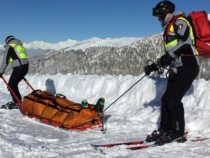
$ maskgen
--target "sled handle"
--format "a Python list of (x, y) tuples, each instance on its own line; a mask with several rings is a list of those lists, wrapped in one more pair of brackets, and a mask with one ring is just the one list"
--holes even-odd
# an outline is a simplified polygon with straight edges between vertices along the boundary
[(33, 87), (30, 85), (26, 78), (23, 78), (23, 79), (26, 83), (32, 90), (33, 91), (34, 91)]
[(18, 104), (22, 105), (22, 101), (20, 101), (16, 94), (14, 92), (11, 88), (6, 81), (2, 75), (1, 77), (2, 79), (5, 83), (10, 91), (11, 92), (18, 102)]
[(5, 83), (10, 91), (16, 99), (17, 100), (19, 105), (18, 106), (19, 109), (22, 114), (25, 115), (29, 116), (29, 112), (24, 108), (21, 100), (19, 100), (19, 99), (12, 89), (11, 88), (6, 81), (2, 75), (1, 77), (2, 79)]

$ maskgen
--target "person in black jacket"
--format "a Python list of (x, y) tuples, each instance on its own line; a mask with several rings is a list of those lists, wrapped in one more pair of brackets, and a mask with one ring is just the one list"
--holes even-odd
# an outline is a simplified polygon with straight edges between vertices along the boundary
[[(0, 68), (0, 76), (1, 78), (3, 74), (9, 63), (10, 63), (13, 69), (13, 71), (10, 77), (8, 84), (11, 88), (20, 101), (22, 100), (21, 95), (19, 91), (18, 86), (19, 83), (24, 77), (27, 73), (29, 68), (29, 63), (26, 52), (25, 48), (22, 45), (24, 44), (19, 40), (17, 39), (13, 36), (8, 36), (5, 41), (5, 48), (3, 60), (2, 64)], [(2, 106), (2, 108), (10, 109), (17, 108), (18, 108), (18, 102), (11, 92), (10, 91), (13, 100), (7, 104)]]
[(172, 77), (168, 79), (166, 90), (161, 100), (162, 103), (161, 108), (161, 117), (160, 128), (152, 132), (152, 134), (147, 136), (147, 141), (156, 141), (157, 144), (162, 145), (171, 142), (175, 140), (181, 142), (187, 141), (184, 136), (185, 128), (184, 109), (183, 104), (181, 101), (185, 94), (188, 90), (197, 76), (199, 72), (199, 64), (198, 53), (194, 46), (195, 41), (193, 33), (192, 28), (188, 22), (185, 17), (185, 13), (180, 11), (175, 12), (175, 6), (172, 2), (168, 1), (160, 1), (153, 10), (153, 16), (158, 17), (158, 20), (161, 22), (164, 33), (163, 36), (164, 40), (165, 54), (161, 56), (156, 63), (143, 67), (147, 76), (153, 71), (157, 71), (161, 67), (165, 67), (169, 66), (175, 70)]

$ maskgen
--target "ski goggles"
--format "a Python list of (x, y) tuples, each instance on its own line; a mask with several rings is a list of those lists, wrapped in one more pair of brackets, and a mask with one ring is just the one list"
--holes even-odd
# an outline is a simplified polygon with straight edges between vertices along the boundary
[(162, 8), (158, 9), (153, 8), (153, 16), (158, 17), (159, 17), (159, 16), (162, 12), (166, 10), (166, 8)]

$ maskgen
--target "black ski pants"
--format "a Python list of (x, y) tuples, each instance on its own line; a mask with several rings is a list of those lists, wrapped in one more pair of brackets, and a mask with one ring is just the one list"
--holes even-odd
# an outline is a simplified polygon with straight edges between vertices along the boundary
[(178, 73), (168, 80), (166, 90), (161, 100), (162, 101), (161, 112), (161, 120), (160, 124), (162, 129), (166, 132), (171, 131), (176, 134), (179, 135), (183, 135), (185, 131), (185, 127), (184, 110), (183, 104), (181, 101), (185, 94), (188, 90), (192, 84), (192, 83), (197, 76), (199, 72), (199, 66), (184, 66), (176, 68), (178, 69)]
[[(11, 88), (20, 101), (22, 101), (22, 98), (20, 93), (18, 87), (19, 82), (23, 79), (28, 72), (29, 66), (29, 64), (25, 64), (27, 65), (23, 65), (19, 67), (14, 68), (9, 80), (8, 84)], [(11, 92), (10, 91), (13, 100), (15, 103), (19, 103), (18, 102)]]

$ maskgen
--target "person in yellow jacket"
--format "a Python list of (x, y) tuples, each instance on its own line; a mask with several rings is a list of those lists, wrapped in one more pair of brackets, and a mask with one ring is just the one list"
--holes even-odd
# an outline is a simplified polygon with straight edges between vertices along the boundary
[(185, 129), (184, 108), (183, 104), (181, 101), (185, 94), (188, 90), (197, 76), (199, 72), (199, 64), (198, 53), (194, 45), (195, 41), (192, 28), (186, 18), (184, 12), (180, 11), (175, 11), (175, 6), (172, 2), (168, 1), (160, 1), (153, 10), (153, 16), (157, 17), (161, 24), (164, 32), (163, 37), (165, 52), (157, 62), (150, 65), (144, 67), (146, 75), (149, 75), (152, 71), (156, 71), (160, 68), (169, 66), (174, 69), (177, 70), (174, 75), (169, 78), (168, 81), (165, 93), (161, 99), (162, 104), (161, 107), (161, 116), (160, 125), (159, 129), (152, 132), (152, 134), (147, 136), (147, 141), (156, 141), (157, 144), (161, 145), (175, 141), (183, 142), (187, 140), (184, 136)]
[[(13, 36), (8, 36), (7, 38), (6, 36), (5, 44), (4, 48), (5, 48), (3, 60), (2, 64), (0, 68), (0, 77), (4, 74), (6, 67), (7, 69), (8, 64), (11, 64), (11, 66), (13, 69), (13, 71), (10, 77), (8, 84), (14, 92), (20, 101), (22, 100), (21, 95), (19, 91), (18, 86), (19, 82), (23, 79), (28, 72), (29, 66), (29, 62), (28, 60), (26, 51), (24, 47), (22, 45), (24, 44), (19, 40), (17, 39)], [(10, 91), (13, 100), (7, 104), (2, 106), (2, 108), (10, 109), (14, 109), (18, 108), (18, 102), (11, 92)]]

